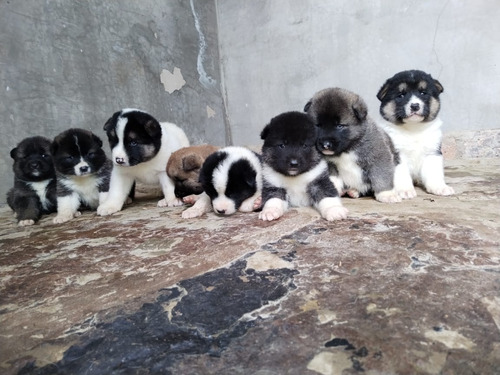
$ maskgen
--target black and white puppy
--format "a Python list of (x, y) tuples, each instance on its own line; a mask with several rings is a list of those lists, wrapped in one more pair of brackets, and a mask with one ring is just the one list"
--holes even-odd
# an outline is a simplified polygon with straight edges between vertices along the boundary
[(15, 213), (19, 226), (33, 225), (41, 218), (42, 214), (46, 214), (55, 212), (57, 208), (56, 189), (56, 176), (50, 150), (51, 141), (45, 137), (37, 136), (27, 138), (21, 141), (16, 147), (11, 150), (10, 155), (14, 161), (13, 165), (14, 177), (14, 185), (7, 194), (7, 202), (10, 207)]
[(313, 122), (306, 114), (298, 112), (287, 112), (274, 117), (261, 133), (261, 137), (264, 141), (262, 148), (263, 173), (262, 210), (258, 217), (265, 221), (277, 220), (285, 213), (289, 206), (314, 206), (327, 221), (347, 218), (347, 209), (343, 207), (337, 190), (329, 177), (328, 167), (326, 162), (316, 148), (316, 130)]
[(260, 156), (247, 148), (236, 146), (227, 146), (209, 155), (205, 160), (200, 171), (199, 179), (204, 191), (192, 206), (181, 213), (183, 218), (191, 218), (200, 216), (212, 210), (219, 215), (231, 215), (237, 211), (244, 212), (251, 212), (260, 208), (262, 185), (262, 172)]
[(174, 195), (174, 181), (166, 174), (166, 166), (171, 153), (183, 147), (189, 146), (189, 142), (183, 130), (174, 124), (166, 122), (159, 123), (154, 117), (147, 113), (137, 109), (124, 109), (116, 113), (105, 123), (104, 128), (107, 134), (112, 154), (113, 167), (110, 184), (110, 193), (107, 200), (98, 207), (97, 214), (103, 216), (112, 214), (121, 210), (133, 186), (136, 181), (149, 185), (160, 186), (165, 197), (157, 203), (159, 207), (178, 206), (184, 203)]
[(81, 215), (79, 208), (90, 209), (94, 210), (106, 199), (109, 187), (110, 174), (112, 169), (112, 163), (106, 156), (105, 152), (102, 148), (102, 140), (90, 131), (82, 129), (73, 128), (65, 131), (54, 138), (51, 147), (57, 178), (57, 214), (53, 221), (55, 223), (63, 223)]
[(385, 120), (382, 125), (391, 137), (396, 147), (400, 152), (402, 164), (406, 165), (412, 178), (405, 181), (405, 189), (411, 191), (416, 195), (412, 182), (422, 186), (429, 193), (437, 195), (454, 195), (454, 189), (446, 184), (444, 178), (444, 165), (441, 150), (442, 132), (441, 128), (442, 122), (438, 117), (440, 109), (440, 94), (444, 91), (441, 83), (429, 74), (419, 70), (409, 70), (398, 73), (386, 81), (377, 94), (377, 98), (381, 101), (380, 113)]
[(322, 153), (329, 164), (331, 177), (336, 187), (341, 193), (356, 198), (361, 195), (374, 195), (376, 200), (383, 202), (400, 202), (402, 198), (411, 198), (399, 193), (394, 188), (394, 178), (399, 161), (399, 156), (392, 143), (390, 138), (368, 115), (367, 105), (360, 96), (350, 91), (339, 88), (329, 88), (317, 92), (305, 106), (304, 110), (311, 118), (317, 128), (317, 135), (316, 148)]

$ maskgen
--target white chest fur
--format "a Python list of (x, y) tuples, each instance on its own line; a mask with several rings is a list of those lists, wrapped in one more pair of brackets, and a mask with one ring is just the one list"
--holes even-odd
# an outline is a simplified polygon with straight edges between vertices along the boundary
[(92, 175), (88, 175), (86, 176), (80, 176), (68, 177), (61, 181), (64, 186), (75, 193), (78, 194), (82, 202), (94, 209), (98, 207), (99, 201), (99, 196), (98, 185), (101, 179), (96, 176)]
[(43, 180), (45, 181), (35, 182), (28, 182), (28, 183), (35, 191), (39, 197), (43, 208), (46, 209), (49, 207), (49, 202), (46, 195), (47, 189), (47, 187), (51, 180)]
[(366, 193), (371, 187), (363, 181), (363, 171), (356, 161), (358, 160), (357, 155), (353, 152), (348, 153), (344, 153), (339, 156), (335, 157), (329, 157), (328, 160), (336, 165), (339, 174), (339, 178), (341, 179), (346, 189), (355, 189), (361, 193)]
[(322, 160), (321, 162), (308, 172), (295, 176), (286, 176), (278, 173), (267, 165), (263, 165), (263, 175), (265, 180), (266, 180), (275, 187), (284, 188), (286, 191), (289, 204), (296, 207), (303, 206), (310, 206), (311, 204), (310, 198), (307, 189), (309, 184), (321, 175), (327, 168), (326, 161)]
[(407, 163), (413, 178), (417, 178), (422, 167), (422, 163), (426, 156), (432, 155), (436, 155), (438, 149), (439, 149), (442, 137), (442, 133), (441, 129), (442, 121), (438, 118), (428, 123), (409, 123), (401, 125), (397, 125), (384, 121), (381, 124), (386, 131), (390, 136), (397, 150), (399, 150), (401, 158)]

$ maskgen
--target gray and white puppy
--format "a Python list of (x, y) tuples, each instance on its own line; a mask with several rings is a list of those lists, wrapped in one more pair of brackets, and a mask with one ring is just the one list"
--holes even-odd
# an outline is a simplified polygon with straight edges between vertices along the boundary
[(367, 105), (359, 95), (341, 88), (327, 88), (316, 93), (303, 109), (312, 119), (317, 129), (317, 136), (316, 147), (325, 157), (329, 165), (331, 178), (339, 192), (356, 198), (362, 195), (369, 195), (374, 194), (376, 200), (389, 203), (400, 202), (402, 198), (394, 188), (394, 182), (395, 170), (399, 163), (399, 154), (395, 149), (389, 137), (368, 115)]

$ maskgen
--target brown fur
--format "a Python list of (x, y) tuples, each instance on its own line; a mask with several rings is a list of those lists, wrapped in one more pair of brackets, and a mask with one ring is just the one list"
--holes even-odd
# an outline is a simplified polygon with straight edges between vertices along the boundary
[(200, 194), (204, 191), (199, 181), (199, 174), (201, 166), (207, 157), (219, 149), (220, 148), (212, 145), (205, 144), (182, 148), (172, 153), (168, 161), (166, 169), (167, 175), (175, 181), (175, 193), (176, 197), (181, 198), (193, 194)]

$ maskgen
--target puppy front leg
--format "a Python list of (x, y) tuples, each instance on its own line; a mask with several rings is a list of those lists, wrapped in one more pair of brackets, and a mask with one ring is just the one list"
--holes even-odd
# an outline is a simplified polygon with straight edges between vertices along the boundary
[(201, 216), (205, 213), (211, 211), (212, 207), (211, 200), (209, 196), (204, 192), (198, 196), (198, 198), (192, 207), (186, 209), (181, 213), (182, 218), (187, 219)]
[[(108, 216), (121, 210), (129, 192), (134, 182), (134, 178), (128, 175), (121, 173), (120, 168), (115, 166), (111, 173), (109, 189), (106, 199), (101, 204), (101, 200), (96, 213), (101, 216)], [(103, 195), (102, 198), (105, 198)]]
[(424, 186), (427, 192), (436, 195), (441, 195), (445, 196), (454, 194), (454, 189), (446, 184), (444, 178), (444, 166), (443, 159), (442, 155), (431, 155), (424, 158), (421, 170), (421, 179)]
[(53, 223), (58, 224), (66, 222), (72, 219), (81, 215), (82, 214), (78, 210), (80, 203), (79, 197), (77, 193), (73, 193), (73, 194), (65, 196), (59, 196), (57, 199), (57, 216), (53, 219)]
[(411, 174), (407, 164), (405, 161), (401, 161), (395, 168), (394, 173), (394, 188), (397, 194), (403, 199), (410, 199), (415, 198), (417, 194), (413, 184), (413, 182)]
[(272, 198), (267, 200), (262, 210), (259, 214), (259, 219), (266, 221), (270, 221), (275, 220), (281, 217), (286, 211), (288, 207), (288, 202), (279, 198)]
[(322, 217), (328, 221), (331, 221), (345, 219), (347, 218), (348, 210), (342, 205), (340, 197), (326, 197), (321, 200), (316, 206)]
[(41, 210), (39, 206), (38, 201), (35, 197), (22, 196), (16, 198), (13, 203), (14, 211), (15, 211), (19, 226), (27, 226), (32, 225), (40, 219), (41, 215)]
[(175, 196), (175, 185), (172, 179), (164, 172), (160, 172), (158, 176), (159, 180), (164, 196), (164, 198), (158, 202), (158, 207), (164, 207), (181, 206), (184, 204), (183, 201)]

